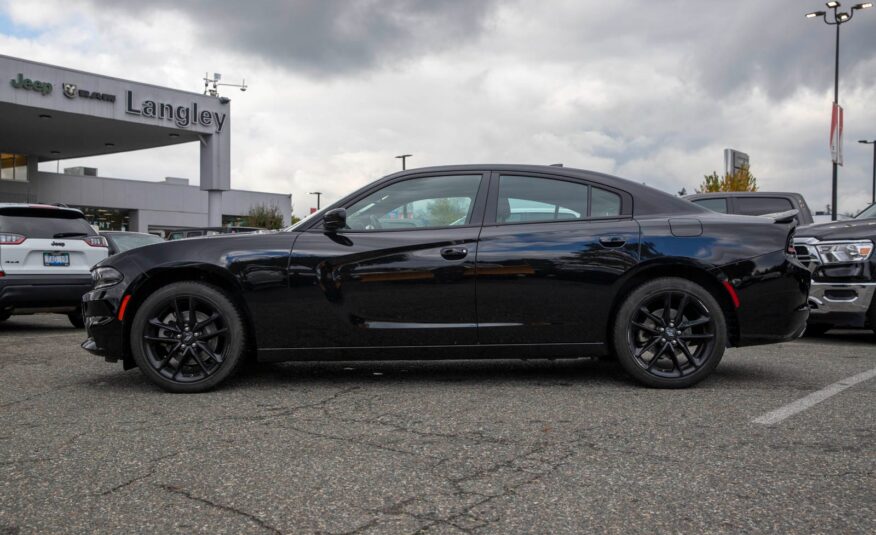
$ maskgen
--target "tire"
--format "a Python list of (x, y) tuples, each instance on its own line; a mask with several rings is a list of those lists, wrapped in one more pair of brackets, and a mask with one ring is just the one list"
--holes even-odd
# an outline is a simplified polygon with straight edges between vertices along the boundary
[[(660, 388), (682, 388), (691, 386), (706, 378), (720, 362), (726, 346), (726, 322), (722, 308), (713, 295), (700, 285), (681, 278), (659, 278), (638, 286), (627, 295), (615, 318), (612, 336), (613, 346), (619, 362), (629, 374), (644, 385)], [(679, 308), (682, 322), (679, 327)]]
[(186, 281), (171, 284), (156, 291), (145, 300), (134, 317), (131, 333), (131, 348), (134, 360), (146, 377), (166, 391), (177, 393), (195, 393), (207, 391), (233, 376), (243, 363), (246, 344), (246, 333), (241, 313), (226, 293), (214, 286), (203, 283)]
[(808, 324), (804, 333), (804, 336), (809, 337), (819, 337), (825, 335), (829, 330), (833, 328), (833, 325), (827, 324)]
[(84, 320), (82, 316), (81, 311), (72, 312), (67, 315), (70, 322), (75, 328), (80, 329), (84, 328)]

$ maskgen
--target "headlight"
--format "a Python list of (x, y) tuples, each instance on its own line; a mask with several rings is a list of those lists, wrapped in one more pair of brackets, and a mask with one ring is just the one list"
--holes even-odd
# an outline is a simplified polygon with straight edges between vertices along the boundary
[(111, 267), (100, 267), (92, 270), (93, 289), (105, 288), (117, 284), (123, 280), (123, 276), (121, 272)]
[(873, 243), (867, 239), (862, 241), (825, 243), (817, 245), (817, 250), (821, 259), (824, 264), (862, 262), (869, 258), (873, 249)]

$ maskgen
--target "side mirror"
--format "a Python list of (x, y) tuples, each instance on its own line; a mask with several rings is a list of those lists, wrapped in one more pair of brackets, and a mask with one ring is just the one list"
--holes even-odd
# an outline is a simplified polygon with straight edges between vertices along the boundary
[(347, 216), (345, 208), (336, 208), (326, 212), (323, 217), (324, 221), (324, 229), (329, 232), (333, 232), (345, 228)]

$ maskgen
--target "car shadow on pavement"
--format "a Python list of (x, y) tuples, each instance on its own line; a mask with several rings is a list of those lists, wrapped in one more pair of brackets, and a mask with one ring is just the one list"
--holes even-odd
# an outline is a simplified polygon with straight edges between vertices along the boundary
[[(38, 316), (21, 315), (23, 316), (14, 316), (0, 323), (0, 337), (7, 334), (36, 333), (55, 332), (70, 333), (80, 329), (74, 328), (65, 315), (42, 314)], [(85, 330), (81, 329), (84, 340), (85, 337)]]
[(799, 341), (806, 342), (824, 344), (838, 343), (847, 344), (857, 344), (876, 345), (876, 333), (870, 329), (834, 329), (818, 336), (812, 335), (805, 336)]

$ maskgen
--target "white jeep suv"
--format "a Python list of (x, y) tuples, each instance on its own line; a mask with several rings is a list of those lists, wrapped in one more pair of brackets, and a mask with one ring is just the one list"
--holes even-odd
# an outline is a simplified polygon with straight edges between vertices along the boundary
[(80, 306), (82, 295), (92, 288), (90, 268), (108, 255), (107, 241), (92, 228), (79, 210), (51, 205), (0, 203), (0, 322), (8, 319), (11, 315), (44, 312), (54, 312), (67, 314), (72, 324), (79, 328), (83, 327)]

